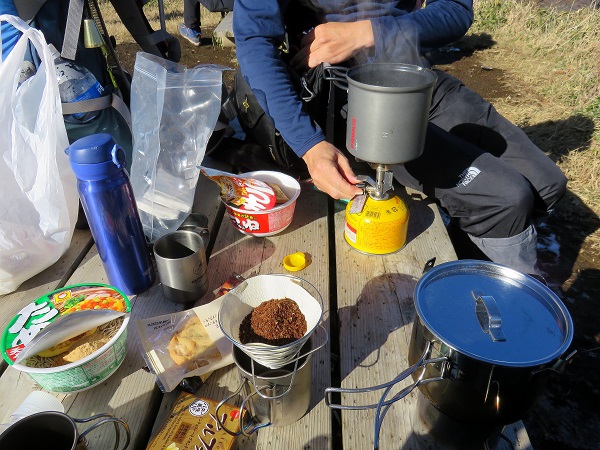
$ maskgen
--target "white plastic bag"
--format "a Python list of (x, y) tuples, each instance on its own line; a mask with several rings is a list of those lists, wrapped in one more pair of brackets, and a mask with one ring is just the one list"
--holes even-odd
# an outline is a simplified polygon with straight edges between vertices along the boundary
[(214, 65), (199, 65), (191, 69), (160, 57), (140, 52), (136, 56), (132, 82), (131, 109), (133, 136), (133, 149), (131, 181), (145, 235), (153, 242), (162, 236), (177, 229), (190, 212), (200, 171), (198, 167), (202, 163), (208, 142), (215, 127), (221, 109), (222, 71), (228, 68)]
[[(78, 196), (75, 178), (64, 150), (69, 144), (62, 115), (59, 93), (52, 57), (42, 32), (30, 27), (18, 17), (0, 14), (0, 21), (9, 22), (23, 33), (16, 45), (0, 66), (0, 184), (0, 295), (12, 292), (23, 282), (56, 262), (69, 247), (78, 213)], [(18, 87), (19, 77), (29, 41), (33, 44), (41, 61), (36, 73)]]

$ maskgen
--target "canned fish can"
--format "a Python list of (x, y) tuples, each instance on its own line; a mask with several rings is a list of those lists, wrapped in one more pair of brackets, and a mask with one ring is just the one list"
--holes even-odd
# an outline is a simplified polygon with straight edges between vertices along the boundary
[(407, 236), (409, 212), (405, 203), (397, 195), (384, 200), (378, 200), (368, 197), (361, 212), (354, 214), (350, 213), (353, 201), (348, 202), (346, 209), (346, 220), (344, 234), (345, 239), (352, 247), (361, 252), (369, 254), (388, 254), (398, 251), (405, 245)]

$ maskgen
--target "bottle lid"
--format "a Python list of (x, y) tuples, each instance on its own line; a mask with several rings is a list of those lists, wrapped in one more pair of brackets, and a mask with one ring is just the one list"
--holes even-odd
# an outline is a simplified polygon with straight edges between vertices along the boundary
[(125, 166), (125, 152), (116, 142), (110, 134), (106, 133), (98, 133), (81, 138), (70, 145), (65, 151), (69, 158), (71, 163), (80, 164), (97, 164), (111, 161), (115, 163), (118, 167)]
[(283, 260), (283, 264), (285, 268), (289, 271), (298, 271), (303, 269), (307, 266), (306, 255), (302, 252), (297, 252), (292, 254), (287, 255)]

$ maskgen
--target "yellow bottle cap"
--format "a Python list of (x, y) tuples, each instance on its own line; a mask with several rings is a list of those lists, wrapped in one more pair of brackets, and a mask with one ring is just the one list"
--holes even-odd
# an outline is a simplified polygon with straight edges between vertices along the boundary
[(304, 269), (306, 266), (306, 257), (304, 253), (300, 252), (297, 252), (286, 256), (283, 260), (283, 265), (287, 270), (292, 271), (298, 271)]

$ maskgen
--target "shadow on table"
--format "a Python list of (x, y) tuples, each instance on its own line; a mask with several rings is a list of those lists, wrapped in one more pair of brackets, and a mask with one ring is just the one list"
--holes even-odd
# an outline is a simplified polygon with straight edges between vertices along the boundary
[(414, 191), (410, 193), (406, 192), (404, 188), (400, 189), (396, 189), (396, 192), (402, 199), (405, 202), (410, 214), (406, 243), (407, 245), (428, 229), (432, 224), (435, 218), (435, 215), (429, 206), (434, 205), (435, 208), (435, 202), (428, 197), (421, 193)]
[[(391, 361), (398, 360), (406, 364), (407, 344), (410, 339), (411, 325), (415, 316), (413, 297), (414, 289), (418, 280), (413, 276), (395, 273), (390, 273), (375, 277), (368, 282), (363, 289), (355, 305), (343, 307), (338, 310), (340, 325), (339, 338), (341, 349), (345, 356), (340, 362), (342, 380), (357, 367), (368, 367), (380, 364), (383, 357), (387, 358)], [(388, 341), (391, 334), (400, 331), (407, 337), (395, 340), (404, 343), (404, 348), (400, 346), (391, 346)], [(335, 339), (334, 330), (332, 330), (332, 339)], [(403, 368), (398, 367), (398, 374)]]

